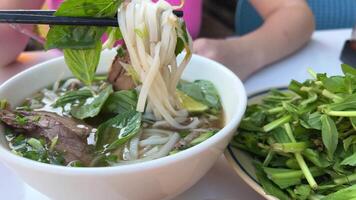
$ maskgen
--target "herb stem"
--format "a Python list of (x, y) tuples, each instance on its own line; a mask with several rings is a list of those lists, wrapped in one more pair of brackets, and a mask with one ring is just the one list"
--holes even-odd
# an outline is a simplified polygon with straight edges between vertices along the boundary
[(321, 92), (322, 95), (328, 98), (333, 100), (334, 101), (339, 101), (343, 100), (343, 98), (325, 89)]
[(267, 111), (269, 114), (275, 114), (283, 111), (285, 109), (282, 107), (278, 107), (270, 109)]
[(264, 161), (263, 164), (264, 167), (268, 166), (270, 162), (273, 158), (275, 154), (274, 151), (270, 150), (268, 154), (267, 155), (267, 156)]
[(340, 185), (353, 182), (356, 181), (356, 174), (354, 174), (340, 178), (338, 178), (334, 179), (334, 183), (338, 185)]
[(262, 128), (264, 132), (268, 132), (288, 122), (293, 118), (289, 115), (287, 115), (281, 118), (271, 122), (266, 125)]
[(325, 111), (325, 115), (326, 114), (330, 116), (348, 117), (356, 117), (356, 111), (336, 111), (328, 110), (330, 111)]
[(307, 72), (315, 79), (317, 79), (317, 74), (313, 69), (309, 68), (308, 67)]
[[(318, 186), (306, 163), (301, 153), (294, 153), (295, 157), (299, 165), (299, 166), (308, 182), (312, 189), (316, 189)], [(291, 127), (289, 123), (285, 123), (284, 126), (286, 132), (288, 136), (292, 142), (296, 142), (295, 138), (292, 131)]]

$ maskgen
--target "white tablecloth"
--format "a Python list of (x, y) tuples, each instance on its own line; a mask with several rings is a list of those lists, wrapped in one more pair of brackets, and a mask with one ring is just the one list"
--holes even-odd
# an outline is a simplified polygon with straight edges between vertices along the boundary
[[(329, 74), (337, 74), (341, 72), (339, 67), (341, 63), (339, 59), (341, 49), (345, 40), (349, 38), (352, 30), (317, 31), (308, 45), (295, 54), (259, 72), (245, 82), (246, 89), (249, 93), (267, 88), (287, 85), (291, 79), (302, 81), (308, 78), (307, 69), (309, 66), (318, 72), (326, 72)], [(241, 180), (227, 163), (223, 155), (212, 169), (194, 186), (176, 199), (193, 200), (262, 200), (263, 198), (256, 193)], [(25, 185), (19, 180), (7, 169), (0, 165), (0, 199), (16, 200), (20, 199), (33, 200), (45, 199), (42, 195)], [(0, 69), (0, 83), (9, 77), (3, 74), (14, 74), (7, 71), (11, 68), (4, 69)]]

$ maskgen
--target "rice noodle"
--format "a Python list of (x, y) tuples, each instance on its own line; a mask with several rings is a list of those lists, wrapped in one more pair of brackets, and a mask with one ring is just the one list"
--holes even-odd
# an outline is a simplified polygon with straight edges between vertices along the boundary
[(74, 83), (80, 83), (80, 81), (78, 79), (72, 78), (67, 80), (62, 84), (61, 89), (63, 90), (67, 90), (70, 85)]
[(170, 140), (169, 139), (168, 137), (162, 137), (155, 135), (156, 136), (152, 136), (146, 139), (139, 142), (139, 145), (142, 147), (150, 145), (161, 145), (166, 143)]
[[(180, 19), (173, 14), (174, 7), (163, 0), (154, 3), (149, 0), (134, 0), (126, 4), (122, 4), (118, 11), (118, 21), (130, 58), (132, 67), (139, 76), (142, 88), (139, 94), (137, 106), (136, 110), (143, 113), (147, 102), (149, 108), (145, 112), (152, 112), (156, 119), (163, 119), (173, 127), (177, 129), (185, 129), (196, 126), (197, 122), (193, 119), (192, 124), (183, 125), (175, 119), (178, 117), (187, 117), (186, 113), (179, 107), (179, 103), (176, 97), (176, 87), (181, 76), (191, 57), (192, 41), (188, 33), (188, 39), (186, 47), (186, 54), (182, 62), (178, 64), (176, 60), (175, 50), (176, 48), (178, 37), (183, 37), (180, 23)], [(179, 8), (185, 3), (182, 0)], [(126, 68), (125, 63), (122, 64)]]
[(133, 160), (138, 158), (139, 141), (141, 134), (142, 133), (140, 133), (135, 136), (135, 137), (130, 140), (129, 150), (130, 154), (130, 160)]
[(168, 155), (174, 148), (176, 143), (179, 141), (180, 137), (178, 133), (174, 133), (170, 138), (168, 142), (161, 147), (157, 153), (150, 155), (140, 159), (129, 161), (118, 161), (120, 162), (113, 164), (116, 165), (122, 165), (129, 164), (138, 163), (151, 160), (157, 159)]

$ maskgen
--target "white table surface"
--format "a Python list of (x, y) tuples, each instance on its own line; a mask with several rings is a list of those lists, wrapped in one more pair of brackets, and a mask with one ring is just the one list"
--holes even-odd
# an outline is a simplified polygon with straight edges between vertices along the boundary
[[(322, 31), (317, 31), (308, 45), (295, 54), (260, 71), (245, 82), (245, 86), (248, 93), (268, 88), (287, 85), (291, 79), (302, 81), (308, 78), (307, 69), (309, 66), (318, 72), (326, 72), (329, 74), (339, 74), (341, 71), (339, 67), (341, 63), (339, 59), (340, 54), (344, 41), (350, 37), (351, 29), (340, 29), (342, 30)], [(210, 171), (193, 187), (174, 200), (261, 200), (264, 199), (246, 185), (237, 175), (229, 165), (223, 155)], [(9, 169), (0, 164), (0, 199), (13, 200), (44, 200), (48, 199), (19, 180)], [(4, 81), (12, 75), (26, 68), (36, 62), (48, 59), (48, 54), (44, 55), (40, 53), (31, 55), (31, 59), (25, 58), (29, 55), (23, 55), (19, 62), (15, 63), (13, 67), (0, 68), (0, 83)], [(59, 55), (55, 52), (49, 56), (52, 57)]]

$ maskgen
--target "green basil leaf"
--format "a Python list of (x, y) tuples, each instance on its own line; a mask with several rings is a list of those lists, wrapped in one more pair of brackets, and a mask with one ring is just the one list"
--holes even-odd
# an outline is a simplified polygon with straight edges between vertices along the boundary
[(110, 95), (103, 107), (103, 112), (110, 113), (118, 114), (132, 110), (135, 110), (137, 104), (138, 96), (136, 91), (134, 90), (123, 90), (114, 93)]
[(298, 200), (307, 200), (309, 196), (310, 195), (312, 190), (310, 186), (308, 185), (299, 185), (295, 187), (294, 192), (296, 195)]
[(343, 142), (344, 150), (347, 151), (352, 144), (356, 144), (356, 135), (352, 135), (347, 138), (343, 140)]
[(331, 163), (329, 162), (323, 154), (321, 154), (317, 151), (313, 149), (307, 148), (309, 149), (305, 149), (302, 153), (303, 156), (312, 163), (316, 166), (318, 167), (325, 168), (329, 166), (330, 166)]
[(289, 85), (288, 88), (291, 92), (292, 91), (300, 96), (305, 98), (308, 94), (307, 92), (303, 91), (301, 91), (301, 87), (303, 87), (303, 84), (297, 81), (293, 80), (292, 80)]
[(55, 13), (55, 16), (79, 17), (113, 17), (116, 13), (119, 6), (122, 2), (122, 0), (65, 0), (60, 6)]
[(210, 81), (202, 80), (197, 80), (192, 83), (183, 81), (181, 81), (178, 85), (178, 89), (186, 94), (195, 100), (204, 104), (210, 107), (211, 108), (219, 110), (221, 107), (220, 98), (218, 93), (215, 87)]
[(330, 194), (325, 197), (322, 198), (322, 200), (355, 200), (356, 198), (356, 185), (352, 185), (352, 186), (342, 189), (338, 190), (337, 192), (333, 193)]
[(263, 170), (261, 165), (255, 165), (256, 170), (256, 174), (258, 182), (260, 183), (266, 192), (266, 193), (274, 196), (281, 200), (290, 200), (291, 198), (285, 193), (267, 177), (266, 173)]
[(56, 26), (52, 26), (47, 35), (47, 40), (45, 46), (46, 49), (51, 49), (55, 48), (64, 49), (82, 49), (95, 48), (97, 45), (106, 29), (106, 27), (82, 26), (75, 26), (60, 25)]
[(342, 111), (350, 109), (356, 109), (356, 94), (351, 94), (353, 95), (349, 95), (342, 100), (341, 102), (329, 104), (325, 107), (329, 110), (340, 111)]
[(340, 164), (343, 165), (356, 166), (356, 153), (355, 153), (350, 156), (344, 159)]
[(92, 81), (93, 81), (100, 57), (102, 44), (99, 41), (94, 49), (73, 50), (71, 49), (65, 49), (64, 51), (64, 55), (66, 63), (73, 74), (73, 75), (85, 84), (87, 85), (91, 85)]
[(352, 125), (353, 128), (356, 129), (356, 117), (350, 117), (350, 121)]
[(82, 105), (74, 107), (72, 107), (71, 111), (71, 115), (76, 118), (79, 119), (83, 119), (97, 116), (100, 112), (102, 107), (111, 93), (113, 92), (112, 85), (108, 86), (104, 89), (96, 96), (86, 99), (86, 101)]
[[(46, 49), (58, 48), (63, 49), (79, 49), (94, 48), (99, 41), (103, 34), (107, 28), (106, 27), (84, 26), (65, 26), (59, 25), (57, 26), (52, 26), (49, 31), (47, 35), (47, 40), (45, 46)], [(56, 12), (54, 16), (81, 17), (114, 17), (115, 13), (122, 2), (122, 0), (99, 0), (101, 1), (93, 0), (65, 0), (61, 5)]]
[(330, 117), (326, 115), (322, 115), (321, 117), (322, 131), (322, 139), (323, 143), (327, 150), (328, 156), (331, 159), (333, 159), (334, 153), (337, 147), (338, 141), (338, 132), (336, 126), (334, 122)]
[(127, 142), (131, 138), (137, 134), (140, 131), (141, 127), (142, 114), (136, 111), (131, 111), (122, 113), (100, 125), (96, 134), (96, 150), (113, 150), (119, 147)]
[(336, 93), (345, 92), (346, 90), (344, 82), (344, 77), (340, 76), (333, 76), (328, 78), (327, 78), (322, 81), (325, 88), (330, 91)]
[(301, 124), (304, 128), (311, 129), (321, 130), (321, 119), (320, 121), (321, 114), (319, 112), (315, 112), (311, 114), (308, 114), (304, 117), (307, 118), (302, 120), (304, 121), (301, 121)]
[(77, 101), (81, 101), (93, 96), (92, 92), (88, 89), (83, 89), (81, 90), (69, 91), (64, 94), (65, 95), (60, 96), (52, 106), (55, 108), (58, 107), (63, 107), (67, 104), (70, 103), (72, 104), (76, 102)]
[(350, 74), (351, 75), (356, 76), (356, 69), (355, 69), (352, 67), (346, 64), (342, 64), (341, 66), (342, 72), (343, 70), (344, 75)]

